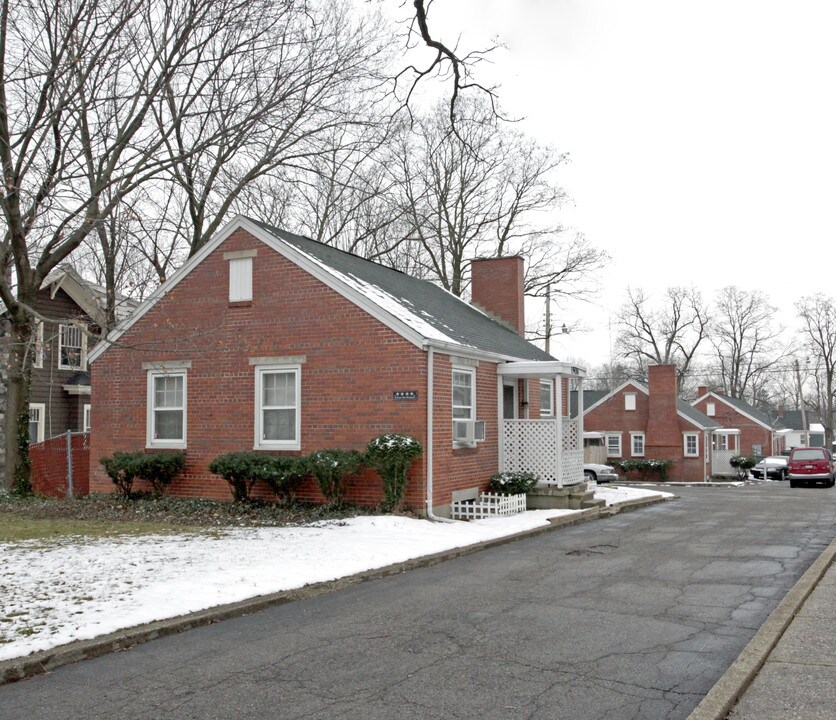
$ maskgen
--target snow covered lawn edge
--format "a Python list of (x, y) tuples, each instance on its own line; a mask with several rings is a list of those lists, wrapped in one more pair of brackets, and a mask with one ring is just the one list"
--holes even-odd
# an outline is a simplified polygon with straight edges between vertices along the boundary
[[(357, 582), (432, 564), (563, 525), (598, 517), (598, 508), (590, 510), (537, 510), (510, 517), (451, 524), (391, 516), (367, 516), (294, 528), (231, 529), (218, 536), (185, 535), (176, 537), (148, 536), (80, 541), (70, 538), (46, 548), (41, 541), (0, 545), (5, 562), (1, 580), (6, 593), (0, 641), (0, 683), (200, 625), (252, 612), (274, 604), (312, 596)], [(650, 502), (671, 497), (668, 493), (618, 488), (599, 488), (595, 494), (610, 505), (645, 499)]]

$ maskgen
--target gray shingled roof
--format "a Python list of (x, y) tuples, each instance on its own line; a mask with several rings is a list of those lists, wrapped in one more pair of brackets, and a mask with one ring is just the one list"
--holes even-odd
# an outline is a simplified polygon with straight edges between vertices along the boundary
[[(782, 416), (772, 419), (774, 426), (779, 429), (783, 428), (795, 430), (803, 430), (803, 425), (800, 410), (785, 410)], [(812, 423), (816, 423), (820, 422), (816, 413), (810, 410), (806, 411), (806, 419), (808, 426)]]
[(520, 336), (515, 332), (442, 288), (428, 281), (417, 279), (406, 274), (314, 240), (287, 232), (250, 218), (254, 223), (273, 236), (338, 272), (375, 286), (396, 300), (413, 313), (419, 316), (429, 325), (461, 345), (522, 360), (546, 361), (556, 359)]
[(677, 401), (677, 410), (681, 413), (704, 428), (708, 428), (721, 427), (718, 422), (699, 411), (687, 402), (678, 398)]
[[(610, 390), (590, 390), (584, 389), (583, 396), (584, 409), (587, 409), (609, 394)], [(570, 417), (575, 418), (578, 412), (578, 391), (573, 389), (570, 393)]]

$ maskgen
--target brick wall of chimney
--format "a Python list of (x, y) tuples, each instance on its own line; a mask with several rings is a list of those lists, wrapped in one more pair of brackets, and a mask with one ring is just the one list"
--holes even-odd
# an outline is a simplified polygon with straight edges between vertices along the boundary
[(506, 323), (520, 335), (524, 337), (525, 329), (524, 306), (524, 262), (521, 256), (474, 259), (471, 264), (471, 299), (474, 304)]

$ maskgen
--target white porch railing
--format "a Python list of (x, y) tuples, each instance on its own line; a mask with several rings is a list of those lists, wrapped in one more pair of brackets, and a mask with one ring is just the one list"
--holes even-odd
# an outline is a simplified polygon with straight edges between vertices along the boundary
[[(537, 474), (544, 483), (558, 484), (558, 466), (555, 419), (540, 419), (538, 420), (504, 420), (502, 424), (502, 443), (503, 471), (528, 471)], [(583, 450), (578, 441), (578, 420), (563, 419), (563, 436), (560, 473), (563, 485), (571, 485), (583, 482)]]
[(717, 475), (735, 475), (736, 471), (729, 462), (732, 457), (737, 454), (735, 450), (712, 450), (712, 474)]

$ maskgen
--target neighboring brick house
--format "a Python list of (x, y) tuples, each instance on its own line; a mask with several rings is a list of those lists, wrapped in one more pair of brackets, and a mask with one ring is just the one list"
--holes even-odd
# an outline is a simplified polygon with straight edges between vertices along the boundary
[(583, 413), (585, 430), (599, 432), (604, 435), (608, 459), (652, 459), (673, 461), (668, 473), (668, 480), (694, 482), (707, 480), (711, 475), (710, 453), (711, 433), (719, 426), (716, 422), (702, 414), (678, 397), (676, 367), (672, 365), (657, 365), (648, 367), (648, 385), (629, 380), (589, 406)]
[[(98, 460), (118, 450), (184, 451), (187, 466), (170, 490), (176, 495), (229, 498), (227, 483), (207, 471), (209, 462), (221, 453), (248, 450), (299, 455), (325, 448), (363, 449), (370, 439), (388, 431), (412, 434), (424, 445), (425, 455), (412, 466), (405, 500), (417, 509), (447, 515), (452, 501), (485, 484), (501, 468), (532, 467), (557, 486), (582, 482), (581, 423), (567, 419), (565, 391), (569, 377), (581, 380), (584, 371), (560, 362), (523, 339), (523, 259), (516, 257), (473, 261), (472, 296), (485, 313), (435, 285), (306, 238), (238, 216), (193, 257), (91, 353), (94, 431), (91, 440), (91, 492), (113, 489)], [(372, 505), (381, 500), (380, 480), (368, 470), (350, 485), (349, 500)], [(560, 417), (540, 418), (542, 378), (551, 392)], [(299, 494), (300, 499), (322, 499), (311, 482)]]
[[(67, 431), (82, 431), (90, 428), (90, 384), (86, 366), (88, 346), (91, 338), (86, 331), (97, 333), (105, 321), (104, 289), (83, 279), (69, 265), (58, 267), (46, 277), (32, 308), (49, 320), (36, 322), (33, 364), (31, 379), (29, 411), (30, 417), (30, 443), (39, 442)], [(123, 319), (137, 303), (120, 296), (116, 315)], [(5, 446), (2, 437), (3, 428), (0, 422), (0, 462)], [(3, 394), (0, 403), (5, 411), (5, 398)]]
[(724, 462), (733, 455), (753, 455), (759, 457), (780, 453), (784, 450), (787, 427), (779, 420), (775, 420), (743, 400), (729, 397), (700, 386), (697, 391), (698, 397), (691, 405), (718, 423), (723, 430), (714, 433), (713, 448), (714, 474), (734, 474), (731, 466), (725, 467)]

